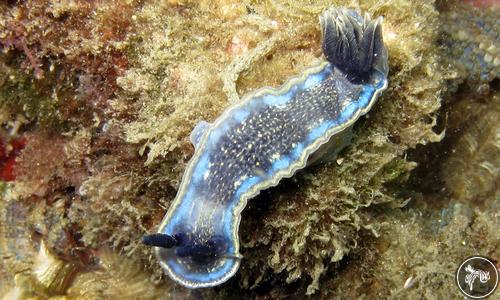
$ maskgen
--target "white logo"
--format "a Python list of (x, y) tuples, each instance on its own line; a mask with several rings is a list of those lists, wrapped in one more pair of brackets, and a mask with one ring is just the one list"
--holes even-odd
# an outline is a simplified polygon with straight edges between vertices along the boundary
[(499, 281), (499, 274), (497, 268), (493, 262), (493, 261), (485, 257), (479, 256), (472, 256), (463, 261), (457, 271), (456, 276), (456, 281), (461, 292), (468, 297), (476, 299), (482, 299), (487, 297), (495, 291)]
[(490, 279), (490, 277), (489, 272), (486, 272), (481, 270), (477, 270), (473, 268), (469, 263), (465, 268), (465, 271), (469, 273), (470, 274), (467, 274), (465, 278), (465, 283), (470, 286), (469, 287), (470, 291), (474, 290), (473, 289), (473, 285), (475, 280), (479, 277), (481, 283), (487, 283)]

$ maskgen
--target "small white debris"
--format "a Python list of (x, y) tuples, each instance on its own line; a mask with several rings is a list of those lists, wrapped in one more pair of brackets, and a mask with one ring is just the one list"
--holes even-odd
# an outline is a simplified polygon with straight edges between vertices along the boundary
[(407, 289), (411, 288), (414, 284), (416, 280), (415, 279), (412, 274), (405, 282), (404, 287), (404, 289)]

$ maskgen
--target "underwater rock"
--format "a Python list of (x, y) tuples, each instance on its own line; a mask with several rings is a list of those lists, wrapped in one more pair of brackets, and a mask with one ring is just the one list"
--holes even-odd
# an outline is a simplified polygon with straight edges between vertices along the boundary
[(148, 272), (144, 271), (139, 261), (129, 257), (121, 255), (107, 248), (103, 248), (95, 252), (95, 258), (97, 262), (88, 270), (77, 274), (66, 291), (67, 297), (81, 299), (114, 299), (118, 298), (129, 299), (168, 299), (189, 298), (189, 291), (171, 288), (165, 284), (155, 284), (151, 279)]
[(489, 89), (489, 83), (500, 77), (500, 37), (498, 33), (500, 30), (500, 10), (495, 5), (476, 8), (469, 4), (453, 1), (446, 4), (449, 6), (440, 9), (443, 10), (442, 19), (443, 25), (441, 29), (444, 35), (443, 39), (443, 43), (448, 49), (450, 56), (445, 59), (458, 70), (460, 78), (467, 80), (468, 84), (474, 87), (478, 93), (483, 94), (487, 93)]
[(39, 297), (48, 298), (51, 296), (64, 294), (78, 270), (78, 266), (72, 263), (63, 261), (59, 259), (48, 250), (43, 241), (41, 241), (38, 252), (33, 256), (32, 261), (28, 268), (18, 272), (15, 276), (13, 285), (10, 289), (5, 291), (2, 299), (27, 299), (33, 297)]
[(17, 299), (112, 299), (120, 297), (127, 299), (170, 299), (180, 297), (184, 298), (190, 296), (190, 291), (176, 290), (169, 291), (165, 285), (154, 284), (148, 275), (135, 260), (118, 254), (105, 248), (95, 252), (95, 261), (85, 267), (61, 260), (49, 252), (42, 240), (38, 253), (34, 257), (32, 265), (16, 275), (14, 283), (9, 290), (3, 292), (2, 299), (8, 300)]
[[(200, 120), (212, 121), (242, 95), (264, 85), (279, 86), (292, 75), (317, 62), (321, 56), (320, 33), (317, 18), (332, 2), (267, 1), (243, 4), (237, 1), (151, 1), (100, 1), (96, 2), (48, 1), (4, 2), (0, 3), (0, 105), (3, 128), (15, 123), (19, 115), (25, 119), (15, 135), (30, 137), (16, 164), (17, 179), (2, 186), (0, 201), (0, 247), (9, 257), (0, 262), (0, 292), (16, 287), (15, 274), (26, 268), (28, 277), (41, 240), (56, 260), (81, 266), (65, 293), (78, 297), (103, 295), (103, 286), (109, 286), (109, 297), (119, 292), (157, 297), (183, 297), (186, 291), (164, 278), (150, 249), (139, 244), (142, 234), (154, 231), (179, 188), (181, 176), (193, 151), (188, 135)], [(384, 39), (390, 55), (390, 85), (373, 110), (353, 128), (352, 144), (338, 155), (337, 161), (307, 169), (278, 187), (262, 193), (243, 213), (240, 234), (243, 259), (238, 275), (221, 287), (202, 292), (218, 298), (302, 298), (305, 293), (331, 298), (393, 295), (431, 297), (432, 292), (446, 284), (449, 274), (435, 274), (436, 268), (449, 271), (452, 265), (445, 257), (459, 260), (473, 249), (498, 257), (495, 232), (493, 191), (495, 176), (479, 164), (455, 163), (460, 156), (446, 153), (436, 165), (444, 178), (458, 167), (466, 174), (488, 174), (468, 182), (458, 174), (449, 177), (446, 186), (456, 200), (445, 194), (428, 195), (408, 190), (405, 184), (416, 165), (407, 154), (414, 148), (440, 141), (444, 135), (435, 133), (439, 118), (443, 94), (450, 100), (464, 80), (482, 94), (484, 83), (495, 94), (497, 73), (493, 35), (495, 12), (490, 9), (480, 12), (471, 6), (450, 6), (432, 1), (370, 0), (360, 3), (341, 1), (334, 3), (384, 18)], [(473, 161), (495, 163), (487, 153), (496, 153), (490, 139), (494, 127), (490, 121), (479, 121), (486, 130), (483, 136), (462, 121), (472, 114), (456, 114), (457, 120), (446, 124), (440, 129), (462, 128), (469, 133), (457, 134), (457, 150)], [(433, 212), (440, 210), (467, 222), (464, 230), (452, 221), (439, 230)], [(100, 266), (103, 246), (112, 250), (110, 268)], [(140, 271), (120, 271), (120, 262), (127, 266), (132, 255)], [(426, 270), (412, 267), (420, 262), (411, 257), (426, 257)], [(159, 291), (155, 290), (145, 277), (160, 281)], [(460, 248), (450, 239), (463, 234)], [(426, 233), (423, 228), (438, 230), (438, 238)], [(480, 54), (461, 57), (465, 48)], [(485, 148), (466, 145), (471, 139)], [(475, 25), (462, 16), (474, 16)], [(427, 216), (432, 216), (433, 224), (425, 224)], [(484, 113), (485, 118), (494, 119), (493, 113)], [(470, 199), (482, 209), (472, 208)], [(458, 201), (464, 209), (453, 209)], [(466, 189), (456, 188), (465, 181)], [(113, 272), (126, 274), (115, 278)], [(92, 277), (100, 280), (93, 286)]]
[(362, 251), (355, 251), (338, 275), (326, 280), (324, 289), (320, 289), (321, 299), (342, 299), (341, 295), (349, 297), (380, 297), (412, 299), (424, 297), (434, 298), (463, 297), (456, 287), (455, 273), (461, 261), (467, 257), (479, 253), (492, 257), (499, 257), (499, 231), (495, 229), (499, 224), (499, 218), (494, 216), (499, 207), (493, 196), (487, 201), (492, 205), (491, 210), (482, 211), (472, 206), (452, 201), (445, 207), (435, 210), (425, 204), (409, 205), (405, 211), (393, 210), (383, 216), (386, 221), (379, 230), (381, 236), (377, 239), (369, 238), (368, 245), (364, 245)]
[(475, 117), (467, 122), (457, 141), (452, 147), (451, 154), (444, 163), (441, 173), (448, 190), (455, 199), (465, 202), (471, 202), (484, 205), (485, 199), (499, 192), (500, 172), (500, 95), (497, 91), (490, 99), (489, 103), (481, 105), (470, 103), (469, 107), (473, 107), (478, 110), (474, 115)]

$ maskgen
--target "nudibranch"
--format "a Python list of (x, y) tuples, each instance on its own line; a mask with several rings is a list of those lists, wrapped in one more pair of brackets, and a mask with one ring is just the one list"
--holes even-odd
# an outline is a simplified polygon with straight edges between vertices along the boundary
[(143, 243), (154, 246), (157, 258), (165, 271), (173, 280), (188, 288), (212, 287), (225, 282), (237, 272), (241, 259), (238, 233), (241, 213), (248, 201), (262, 190), (277, 185), (280, 180), (291, 176), (298, 170), (309, 164), (334, 157), (349, 140), (352, 126), (357, 119), (368, 112), (380, 93), (387, 87), (388, 57), (382, 36), (382, 17), (373, 20), (367, 15), (361, 17), (354, 9), (330, 8), (320, 16), (322, 35), (322, 49), (327, 61), (307, 69), (300, 75), (290, 79), (280, 88), (264, 88), (244, 97), (241, 101), (227, 109), (212, 123), (202, 121), (194, 129), (190, 138), (196, 149), (185, 171), (178, 192), (158, 229), (158, 233), (144, 236)]

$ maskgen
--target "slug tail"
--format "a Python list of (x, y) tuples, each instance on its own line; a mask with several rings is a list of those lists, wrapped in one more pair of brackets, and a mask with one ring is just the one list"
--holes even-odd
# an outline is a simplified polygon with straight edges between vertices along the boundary
[(386, 75), (388, 72), (388, 57), (387, 50), (384, 45), (382, 34), (382, 16), (373, 20), (367, 15), (361, 17), (355, 10), (332, 7), (324, 12), (320, 17), (323, 38), (322, 45), (322, 49), (326, 59), (346, 75), (350, 80), (361, 81), (368, 78), (374, 69)]

